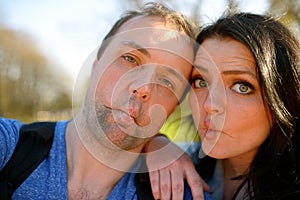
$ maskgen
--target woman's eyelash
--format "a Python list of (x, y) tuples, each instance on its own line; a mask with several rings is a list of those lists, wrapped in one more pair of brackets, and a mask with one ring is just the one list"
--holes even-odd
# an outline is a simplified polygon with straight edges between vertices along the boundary
[(243, 81), (238, 81), (236, 82), (235, 82), (231, 88), (236, 92), (240, 94), (246, 95), (247, 94), (251, 94), (255, 89), (250, 83)]
[(256, 89), (251, 85), (253, 84), (251, 84), (246, 81), (237, 81), (233, 84), (241, 84), (247, 86), (251, 89)]
[(203, 77), (199, 76), (195, 77), (193, 77), (192, 80), (192, 82), (191, 82), (194, 87), (196, 88), (200, 88), (207, 87), (208, 85), (208, 84), (204, 79)]

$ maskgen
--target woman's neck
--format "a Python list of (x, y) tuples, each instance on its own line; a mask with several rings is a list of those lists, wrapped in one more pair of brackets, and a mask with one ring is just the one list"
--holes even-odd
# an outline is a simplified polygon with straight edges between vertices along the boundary
[(245, 178), (242, 178), (234, 179), (240, 176), (244, 175), (248, 173), (253, 159), (255, 154), (251, 153), (252, 154), (245, 155), (242, 157), (237, 157), (223, 160), (223, 164), (224, 184), (224, 200), (231, 199), (232, 199), (239, 187), (243, 182)]

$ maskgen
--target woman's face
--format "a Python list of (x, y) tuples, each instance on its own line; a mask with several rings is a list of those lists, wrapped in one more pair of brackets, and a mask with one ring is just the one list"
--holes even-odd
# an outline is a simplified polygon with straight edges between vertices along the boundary
[(196, 56), (194, 68), (192, 74), (192, 89), (189, 101), (195, 123), (198, 127), (204, 153), (214, 158), (223, 159), (244, 156), (253, 158), (259, 147), (269, 135), (271, 124), (271, 119), (269, 110), (263, 101), (261, 90), (257, 76), (256, 63), (254, 57), (246, 46), (230, 37), (222, 38), (214, 37), (204, 40), (199, 49)]

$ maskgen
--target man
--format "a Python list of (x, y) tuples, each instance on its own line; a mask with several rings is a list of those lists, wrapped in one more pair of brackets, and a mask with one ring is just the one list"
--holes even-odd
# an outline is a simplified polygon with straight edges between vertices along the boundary
[[(56, 126), (53, 144), (49, 155), (13, 194), (12, 199), (137, 199), (136, 186), (134, 181), (135, 173), (143, 171), (140, 167), (140, 153), (148, 140), (157, 133), (167, 117), (174, 109), (185, 90), (192, 67), (193, 55), (193, 44), (189, 37), (194, 37), (192, 27), (181, 15), (158, 4), (150, 4), (138, 12), (130, 12), (122, 17), (113, 27), (106, 37), (100, 48), (93, 66), (91, 79), (85, 99), (80, 110), (72, 121), (59, 121)], [(19, 130), (23, 123), (12, 120), (0, 119), (0, 169), (2, 169), (11, 156), (18, 140)]]

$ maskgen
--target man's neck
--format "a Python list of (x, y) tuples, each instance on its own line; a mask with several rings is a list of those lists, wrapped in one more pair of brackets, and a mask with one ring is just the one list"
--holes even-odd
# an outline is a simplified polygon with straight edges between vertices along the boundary
[[(66, 136), (67, 160), (67, 171), (68, 191), (69, 199), (73, 199), (73, 196), (79, 199), (81, 199), (76, 197), (81, 196), (85, 199), (95, 198), (100, 199), (105, 199), (119, 181), (136, 160), (138, 155), (130, 158), (129, 159), (121, 155), (122, 151), (113, 153), (103, 153), (101, 160), (110, 159), (106, 162), (101, 162), (94, 157), (83, 145), (77, 133), (75, 126), (74, 121), (72, 121), (67, 125)], [(122, 167), (122, 169), (115, 168), (116, 164), (110, 162), (112, 161), (119, 164), (118, 166)], [(107, 149), (97, 149), (101, 151), (107, 152)]]

